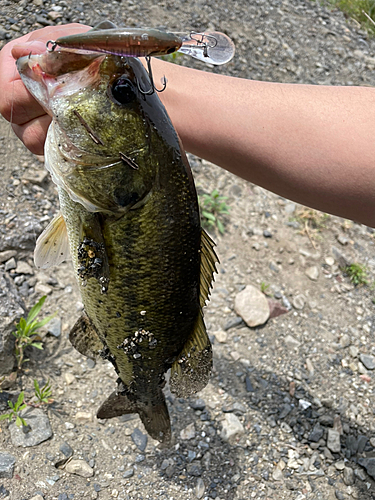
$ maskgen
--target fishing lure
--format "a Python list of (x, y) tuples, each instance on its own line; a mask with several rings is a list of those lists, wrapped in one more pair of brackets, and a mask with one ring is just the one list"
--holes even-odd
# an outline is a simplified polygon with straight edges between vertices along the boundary
[(230, 61), (234, 55), (235, 47), (231, 39), (225, 34), (218, 32), (192, 32), (185, 34), (167, 32), (152, 28), (119, 28), (109, 21), (104, 21), (88, 32), (65, 36), (47, 43), (47, 48), (54, 51), (57, 46), (64, 48), (83, 50), (130, 57), (145, 57), (166, 55), (175, 52), (179, 52), (213, 65), (221, 65)]

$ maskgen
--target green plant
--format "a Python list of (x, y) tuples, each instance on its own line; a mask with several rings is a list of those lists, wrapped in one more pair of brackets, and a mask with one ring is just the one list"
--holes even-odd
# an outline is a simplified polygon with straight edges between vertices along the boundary
[(366, 267), (362, 265), (357, 263), (353, 263), (352, 265), (346, 266), (344, 270), (347, 275), (352, 283), (357, 286), (358, 285), (367, 285), (368, 283)]
[(183, 54), (179, 52), (173, 52), (173, 53), (165, 55), (160, 56), (160, 59), (164, 60), (164, 61), (172, 63), (179, 64), (181, 63), (181, 59), (183, 56)]
[(266, 282), (261, 282), (260, 287), (261, 292), (265, 294), (267, 294), (267, 291), (270, 286), (271, 285), (264, 283)]
[(22, 391), (19, 395), (17, 402), (14, 404), (10, 401), (8, 401), (8, 407), (10, 408), (10, 412), (5, 414), (0, 415), (0, 421), (8, 419), (9, 423), (14, 417), (16, 420), (16, 425), (19, 427), (23, 426), (27, 426), (27, 424), (25, 420), (19, 415), (19, 412), (26, 408), (27, 406), (24, 402), (24, 392)]
[(373, 35), (375, 34), (375, 27), (371, 20), (365, 15), (367, 14), (370, 18), (374, 19), (375, 11), (375, 4), (374, 0), (329, 0), (329, 3), (333, 6), (338, 8), (342, 10), (347, 16), (352, 18), (362, 25), (363, 28)]
[(50, 384), (50, 380), (48, 380), (44, 386), (40, 388), (40, 387), (36, 379), (34, 379), (34, 381), (35, 395), (39, 403), (43, 403), (48, 404), (52, 402), (53, 401), (51, 398), (52, 394), (52, 390)]
[(16, 331), (12, 334), (16, 337), (15, 348), (15, 353), (17, 361), (17, 367), (19, 371), (23, 363), (28, 360), (24, 358), (25, 347), (32, 346), (38, 349), (43, 349), (41, 342), (36, 341), (38, 337), (36, 334), (38, 330), (49, 322), (54, 316), (54, 315), (49, 316), (40, 321), (35, 319), (39, 313), (47, 296), (43, 296), (34, 306), (30, 311), (26, 319), (22, 316), (16, 327)]
[(222, 220), (225, 215), (229, 214), (230, 207), (226, 203), (227, 197), (221, 196), (216, 189), (210, 194), (205, 194), (199, 197), (199, 202), (201, 210), (201, 218), (203, 226), (209, 228), (217, 228), (221, 234), (224, 234), (225, 229)]

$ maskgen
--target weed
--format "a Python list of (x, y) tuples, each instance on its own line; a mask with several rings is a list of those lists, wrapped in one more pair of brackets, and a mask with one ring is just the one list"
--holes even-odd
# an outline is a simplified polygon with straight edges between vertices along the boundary
[(26, 408), (27, 406), (24, 402), (24, 392), (22, 391), (19, 396), (17, 401), (14, 405), (11, 401), (8, 401), (8, 407), (10, 408), (10, 412), (5, 414), (0, 415), (0, 421), (8, 419), (9, 423), (14, 417), (16, 420), (16, 425), (19, 427), (23, 426), (27, 426), (27, 424), (25, 420), (19, 415), (19, 412)]
[(344, 270), (347, 275), (352, 283), (357, 286), (358, 285), (366, 285), (369, 283), (367, 277), (367, 272), (366, 267), (362, 265), (357, 263), (353, 263), (345, 268)]
[(303, 227), (302, 233), (305, 233), (308, 237), (314, 248), (316, 248), (315, 240), (319, 238), (318, 233), (326, 228), (326, 223), (330, 217), (328, 214), (308, 208), (301, 208), (293, 219), (300, 223)]
[(367, 14), (370, 18), (374, 19), (375, 11), (375, 4), (374, 0), (328, 0), (331, 5), (340, 9), (348, 16), (354, 19), (361, 24), (363, 28), (373, 35), (375, 35), (375, 28), (374, 24), (370, 21), (366, 15)]
[(24, 354), (25, 350), (28, 346), (32, 346), (38, 349), (43, 349), (41, 342), (37, 342), (38, 337), (36, 333), (42, 327), (48, 323), (54, 316), (54, 315), (45, 318), (39, 322), (35, 319), (39, 313), (47, 296), (43, 296), (34, 306), (30, 311), (26, 319), (22, 316), (16, 327), (17, 331), (12, 333), (16, 337), (15, 348), (15, 353), (17, 361), (17, 367), (19, 371), (22, 367), (22, 364), (28, 360), (24, 358)]
[(199, 197), (199, 202), (201, 210), (201, 218), (203, 227), (210, 228), (217, 228), (222, 235), (225, 230), (223, 222), (223, 217), (229, 213), (230, 208), (225, 201), (228, 197), (221, 196), (216, 189), (210, 194), (205, 194)]
[(160, 56), (160, 60), (161, 59), (167, 62), (178, 64), (178, 65), (181, 64), (181, 59), (183, 56), (183, 54), (177, 51), (170, 54)]
[(265, 282), (262, 281), (260, 285), (260, 289), (263, 294), (268, 294), (268, 292), (267, 291), (270, 286), (270, 285), (265, 283)]
[(50, 381), (48, 380), (44, 386), (40, 388), (40, 387), (36, 379), (34, 379), (34, 381), (35, 395), (39, 403), (43, 403), (48, 404), (52, 402), (53, 401), (51, 397), (52, 395), (52, 390), (50, 385)]

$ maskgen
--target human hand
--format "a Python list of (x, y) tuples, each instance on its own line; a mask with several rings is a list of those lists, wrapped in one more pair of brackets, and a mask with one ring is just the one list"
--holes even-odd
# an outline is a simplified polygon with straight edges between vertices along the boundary
[(26, 55), (43, 53), (46, 49), (46, 42), (68, 34), (73, 34), (88, 31), (89, 25), (74, 24), (48, 27), (30, 33), (10, 42), (4, 46), (0, 53), (0, 113), (9, 121), (16, 135), (33, 154), (42, 155), (47, 131), (51, 118), (41, 106), (31, 95), (24, 85), (16, 68), (15, 62), (18, 58)]

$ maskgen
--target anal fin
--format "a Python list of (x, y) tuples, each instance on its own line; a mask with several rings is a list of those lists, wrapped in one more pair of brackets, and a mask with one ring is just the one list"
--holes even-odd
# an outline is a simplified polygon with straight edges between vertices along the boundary
[(48, 225), (37, 240), (34, 252), (34, 262), (37, 268), (47, 269), (47, 268), (58, 265), (69, 257), (69, 245), (66, 225), (61, 213), (58, 213)]
[(207, 384), (210, 378), (212, 369), (212, 347), (206, 331), (201, 311), (200, 313), (193, 332), (184, 346), (178, 358), (173, 364), (171, 368), (170, 387), (171, 391), (179, 397), (187, 397), (203, 389)]
[(103, 344), (99, 337), (95, 328), (91, 321), (86, 314), (83, 314), (77, 321), (70, 332), (69, 337), (70, 342), (76, 350), (85, 356), (94, 359), (98, 357), (100, 352), (103, 348)]

